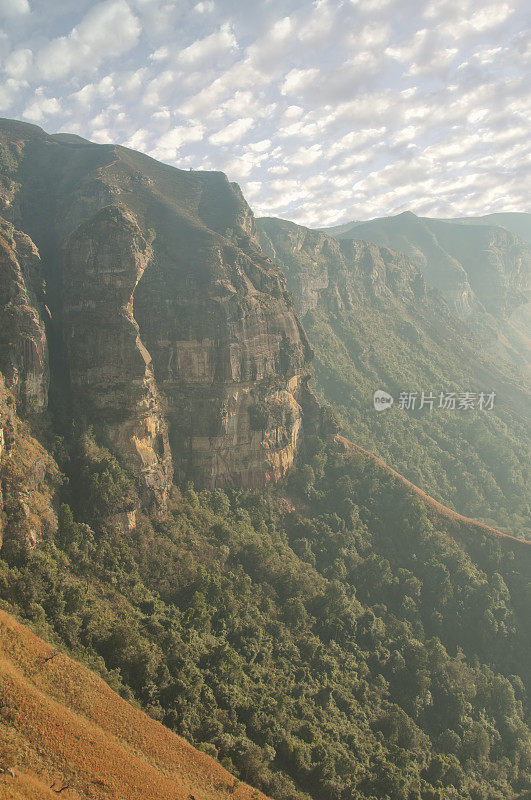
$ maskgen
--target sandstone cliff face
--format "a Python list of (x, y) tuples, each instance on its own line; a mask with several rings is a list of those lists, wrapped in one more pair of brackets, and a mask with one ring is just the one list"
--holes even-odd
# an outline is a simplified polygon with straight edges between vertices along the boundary
[(395, 216), (348, 224), (324, 231), (340, 240), (362, 239), (403, 252), (422, 272), (428, 286), (439, 289), (453, 308), (463, 316), (480, 315), (486, 312), (498, 319), (506, 318), (516, 308), (526, 301), (529, 291), (529, 277), (531, 261), (531, 251), (527, 242), (505, 228), (479, 223), (462, 224), (458, 221), (442, 220), (419, 217), (409, 211)]
[(106, 435), (131, 469), (151, 492), (159, 505), (164, 505), (173, 473), (164, 412), (153, 374), (151, 358), (142, 341), (134, 313), (134, 294), (138, 283), (153, 254), (132, 214), (112, 206), (107, 206), (90, 221), (80, 226), (66, 239), (63, 249), (63, 330), (70, 381), (78, 408), (85, 408), (88, 417), (103, 426)]
[(2, 375), (0, 373), (0, 549), (8, 538), (17, 543), (31, 547), (40, 539), (45, 531), (52, 531), (56, 528), (57, 522), (52, 506), (52, 497), (59, 480), (59, 471), (54, 461), (47, 451), (31, 436), (28, 425), (19, 418), (13, 394), (7, 389)]
[(373, 305), (396, 294), (404, 300), (425, 297), (425, 287), (420, 271), (403, 255), (367, 242), (354, 240), (338, 241), (321, 232), (308, 229), (283, 220), (265, 218), (258, 220), (259, 237), (263, 250), (284, 266), (290, 289), (293, 293), (297, 309), (303, 318), (307, 311), (321, 305), (331, 311), (354, 308), (359, 302), (370, 301)]
[(47, 346), (45, 329), (40, 310), (43, 306), (44, 288), (38, 251), (29, 237), (18, 231), (0, 217), (0, 370), (4, 375), (8, 385), (24, 410), (41, 410), (46, 407), (49, 378)]
[(145, 490), (162, 507), (173, 478), (192, 477), (205, 486), (260, 486), (281, 476), (293, 462), (302, 431), (302, 418), (299, 397), (311, 349), (286, 292), (285, 279), (259, 247), (255, 220), (238, 187), (220, 173), (197, 173), (175, 169), (120, 147), (93, 144), (73, 136), (48, 136), (34, 127), (6, 121), (0, 125), (0, 140), (9, 153), (10, 173), (5, 172), (4, 212), (39, 245), (49, 291), (52, 373), (61, 376), (72, 397), (72, 412), (95, 424), (138, 477)]

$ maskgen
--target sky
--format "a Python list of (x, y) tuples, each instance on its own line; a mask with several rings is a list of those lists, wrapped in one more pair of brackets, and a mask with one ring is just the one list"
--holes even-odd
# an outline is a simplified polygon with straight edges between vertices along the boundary
[(519, 0), (250, 0), (0, 0), (0, 115), (37, 124), (49, 132), (68, 131), (100, 143), (119, 143), (181, 168), (221, 170), (240, 185), (256, 216), (280, 216), (308, 226), (323, 226), (409, 211), (443, 217), (506, 211), (529, 211), (531, 150), (531, 85), (530, 2)]

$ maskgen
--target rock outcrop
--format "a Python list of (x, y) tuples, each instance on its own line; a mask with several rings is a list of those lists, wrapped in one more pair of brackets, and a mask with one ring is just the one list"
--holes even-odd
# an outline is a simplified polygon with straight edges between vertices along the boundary
[(73, 416), (83, 415), (137, 475), (147, 495), (163, 507), (172, 479), (190, 477), (205, 486), (261, 486), (282, 476), (294, 460), (303, 427), (299, 396), (311, 350), (286, 290), (285, 279), (260, 247), (254, 218), (238, 187), (220, 173), (202, 173), (178, 170), (121, 147), (94, 144), (70, 135), (49, 136), (36, 127), (7, 120), (0, 122), (0, 143), (3, 148), (3, 214), (38, 245), (48, 287), (47, 301), (52, 313), (48, 334), (53, 380), (61, 381)]
[(134, 316), (134, 294), (140, 278), (153, 256), (152, 248), (143, 236), (133, 215), (115, 206), (106, 206), (88, 222), (79, 226), (66, 240), (63, 249), (63, 330), (70, 382), (76, 407), (85, 409), (87, 417), (98, 422), (107, 438), (161, 506), (165, 505), (167, 489), (172, 479), (172, 466), (164, 411), (153, 373), (151, 358), (141, 339), (139, 328)]
[(351, 309), (361, 302), (366, 301), (374, 305), (398, 294), (404, 301), (425, 297), (425, 284), (419, 269), (403, 255), (368, 242), (353, 240), (336, 240), (322, 232), (308, 229), (287, 221), (273, 218), (258, 219), (259, 240), (265, 252), (283, 266), (298, 311), (302, 318), (309, 310), (321, 305), (332, 311)]
[(47, 344), (44, 324), (41, 313), (44, 307), (44, 286), (39, 255), (36, 247), (28, 236), (14, 229), (13, 225), (0, 218), (0, 369), (17, 400), (25, 410), (41, 410), (46, 407), (49, 380)]
[(7, 388), (3, 377), (0, 373), (0, 549), (6, 539), (31, 547), (47, 532), (55, 530), (57, 522), (52, 506), (52, 497), (60, 479), (57, 465), (51, 456), (31, 434), (28, 425), (18, 417), (14, 394)]

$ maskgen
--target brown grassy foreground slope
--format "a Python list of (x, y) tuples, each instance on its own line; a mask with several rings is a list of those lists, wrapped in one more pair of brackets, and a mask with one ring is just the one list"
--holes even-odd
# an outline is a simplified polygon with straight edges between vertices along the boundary
[[(220, 800), (231, 797), (241, 800), (264, 799), (264, 795), (242, 783), (235, 786), (233, 777), (216, 762), (119, 697), (101, 679), (77, 662), (59, 653), (54, 656), (53, 649), (6, 613), (0, 611), (0, 766), (14, 768), (15, 778), (0, 774), (0, 797), (4, 800), (44, 800), (59, 796), (65, 800)], [(54, 783), (56, 790), (68, 785), (59, 795), (50, 788)]]
[(443, 529), (462, 540), (469, 534), (479, 533), (495, 537), (500, 537), (515, 542), (524, 547), (531, 545), (531, 541), (514, 537), (500, 531), (485, 524), (464, 516), (441, 504), (390, 466), (379, 457), (355, 444), (341, 435), (336, 435), (336, 442), (344, 451), (347, 456), (354, 453), (360, 454), (379, 466), (385, 474), (391, 475), (401, 483), (409, 488), (425, 502), (430, 518), (435, 522), (444, 522)]

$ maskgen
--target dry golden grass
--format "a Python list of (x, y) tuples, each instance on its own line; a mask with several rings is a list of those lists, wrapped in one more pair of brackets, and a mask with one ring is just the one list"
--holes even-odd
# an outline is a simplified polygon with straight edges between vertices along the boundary
[[(231, 797), (241, 800), (264, 799), (263, 795), (242, 783), (234, 788), (234, 778), (216, 762), (123, 700), (87, 668), (53, 649), (6, 613), (0, 611), (0, 766), (14, 768), (15, 778), (0, 774), (0, 797), (4, 800), (37, 800), (60, 797), (64, 800), (190, 800), (218, 800)], [(70, 787), (59, 794), (50, 789), (53, 783), (56, 789)]]

